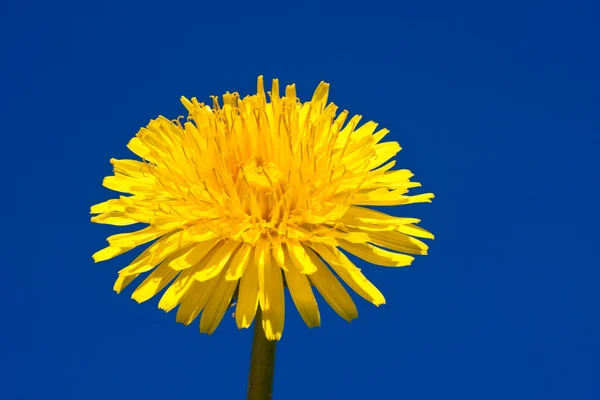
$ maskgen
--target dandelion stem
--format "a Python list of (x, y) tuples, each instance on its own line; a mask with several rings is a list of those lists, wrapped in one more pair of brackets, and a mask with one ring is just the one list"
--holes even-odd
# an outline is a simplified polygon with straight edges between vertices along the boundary
[(254, 322), (254, 329), (250, 365), (249, 380), (247, 398), (249, 400), (270, 400), (272, 396), (276, 342), (267, 340), (262, 325), (262, 314), (259, 306)]

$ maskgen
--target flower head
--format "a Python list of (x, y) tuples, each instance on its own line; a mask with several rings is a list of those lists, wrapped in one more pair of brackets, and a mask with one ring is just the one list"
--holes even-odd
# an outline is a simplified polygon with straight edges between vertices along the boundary
[(120, 271), (114, 288), (118, 293), (140, 275), (152, 271), (139, 285), (131, 297), (139, 302), (146, 301), (168, 286), (158, 305), (168, 312), (178, 306), (176, 321), (189, 325), (201, 312), (200, 331), (208, 333), (214, 332), (234, 298), (236, 322), (239, 329), (250, 326), (260, 305), (264, 330), (268, 340), (280, 339), (284, 324), (284, 287), (288, 288), (295, 305), (308, 327), (320, 326), (320, 316), (312, 287), (316, 288), (325, 300), (340, 316), (349, 321), (357, 317), (357, 308), (338, 277), (359, 295), (376, 305), (385, 304), (383, 295), (346, 256), (346, 252), (377, 265), (406, 266), (414, 260), (409, 254), (426, 254), (428, 246), (414, 237), (433, 238), (430, 233), (416, 226), (418, 219), (390, 216), (365, 206), (390, 206), (432, 201), (433, 193), (406, 196), (409, 189), (421, 184), (409, 181), (413, 174), (406, 169), (393, 170), (396, 161), (389, 161), (401, 149), (397, 142), (381, 142), (388, 132), (370, 121), (359, 126), (360, 116), (349, 118), (346, 110), (336, 116), (337, 106), (327, 102), (329, 85), (321, 82), (310, 101), (302, 104), (297, 97), (294, 85), (287, 86), (283, 98), (275, 79), (268, 99), (259, 76), (257, 94), (241, 99), (237, 93), (225, 93), (222, 106), (214, 96), (212, 107), (183, 97), (181, 101), (189, 113), (187, 120), (170, 120), (161, 116), (152, 121), (129, 142), (128, 147), (140, 160), (112, 160), (114, 175), (104, 179), (104, 187), (128, 194), (91, 207), (92, 222), (122, 226), (140, 223), (148, 225), (141, 230), (110, 236), (107, 247), (92, 255), (96, 262), (110, 259), (145, 243), (152, 242), (130, 265)]

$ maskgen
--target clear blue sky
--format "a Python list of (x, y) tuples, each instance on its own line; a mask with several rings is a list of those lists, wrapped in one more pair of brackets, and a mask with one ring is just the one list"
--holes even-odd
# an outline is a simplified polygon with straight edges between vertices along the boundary
[(128, 158), (126, 143), (151, 117), (183, 115), (180, 95), (204, 98), (230, 91), (253, 94), (257, 75), (297, 84), (300, 97), (307, 101), (321, 79), (332, 83), (331, 98), (343, 108), (380, 122), (403, 147), (397, 165), (414, 171), (424, 190), (436, 192), (434, 203), (395, 209), (395, 213), (418, 217), (436, 236), (429, 255), (400, 270), (359, 264), (386, 296), (388, 304), (377, 308), (357, 298), (360, 318), (349, 325), (322, 305), (322, 328), (309, 330), (290, 306), (277, 361), (274, 399), (600, 399), (600, 350), (598, 234), (598, 150), (600, 143), (600, 6), (595, 1), (407, 2), (323, 2), (276, 2), (265, 8), (259, 2), (189, 2), (55, 2), (29, 1), (5, 3), (0, 14), (2, 161), (3, 258), (0, 297), (4, 306), (0, 335), (1, 399), (242, 399), (245, 394), (251, 332), (237, 330), (233, 319), (226, 318), (213, 336), (200, 335), (197, 325), (186, 327), (175, 323), (175, 316), (158, 310), (156, 300), (138, 306), (129, 296), (112, 293), (113, 281), (130, 256), (94, 265), (90, 254), (104, 246), (106, 236), (124, 230), (89, 223), (89, 206), (113, 195), (100, 182), (111, 173), (110, 157)]

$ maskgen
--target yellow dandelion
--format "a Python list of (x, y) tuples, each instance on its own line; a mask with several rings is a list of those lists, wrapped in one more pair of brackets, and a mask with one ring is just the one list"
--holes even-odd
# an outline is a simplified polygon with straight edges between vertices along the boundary
[(371, 206), (392, 206), (431, 201), (433, 193), (407, 196), (408, 189), (421, 186), (409, 179), (414, 175), (406, 169), (392, 169), (396, 161), (389, 161), (401, 150), (398, 142), (381, 142), (389, 131), (370, 121), (358, 126), (362, 116), (349, 117), (346, 110), (336, 116), (337, 106), (328, 102), (329, 85), (321, 82), (310, 101), (303, 104), (297, 99), (295, 85), (286, 86), (285, 96), (280, 97), (278, 80), (273, 80), (272, 91), (266, 96), (262, 76), (258, 78), (257, 94), (243, 99), (236, 93), (225, 93), (222, 106), (214, 96), (212, 107), (183, 96), (181, 100), (189, 114), (187, 120), (170, 120), (161, 116), (152, 121), (129, 142), (128, 147), (140, 160), (111, 160), (115, 175), (104, 178), (103, 185), (111, 190), (128, 194), (91, 207), (92, 222), (122, 226), (144, 223), (146, 227), (137, 231), (109, 236), (109, 246), (92, 255), (96, 262), (113, 258), (138, 246), (154, 241), (129, 265), (120, 271), (113, 290), (119, 292), (142, 274), (151, 272), (135, 289), (131, 298), (143, 303), (168, 287), (160, 299), (159, 307), (168, 312), (178, 307), (176, 320), (188, 325), (200, 315), (200, 331), (210, 334), (216, 329), (227, 310), (235, 300), (235, 317), (238, 328), (248, 328), (259, 314), (267, 340), (280, 340), (284, 325), (284, 287), (288, 288), (295, 306), (308, 327), (320, 326), (320, 316), (313, 286), (340, 316), (349, 321), (357, 317), (355, 304), (338, 277), (359, 295), (377, 306), (385, 303), (384, 296), (347, 257), (346, 252), (376, 265), (397, 267), (410, 265), (414, 258), (408, 254), (426, 254), (429, 246), (414, 237), (434, 238), (429, 232), (417, 226), (419, 219), (391, 216), (366, 207)]

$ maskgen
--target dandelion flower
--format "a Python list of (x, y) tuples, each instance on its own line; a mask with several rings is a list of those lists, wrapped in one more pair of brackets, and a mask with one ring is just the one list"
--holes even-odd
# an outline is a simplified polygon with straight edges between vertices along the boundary
[(367, 207), (372, 206), (393, 206), (432, 201), (432, 193), (408, 196), (407, 192), (421, 184), (409, 181), (413, 174), (405, 169), (393, 169), (396, 161), (389, 161), (401, 150), (398, 142), (382, 142), (389, 130), (379, 129), (372, 120), (360, 125), (361, 115), (349, 117), (347, 110), (337, 114), (337, 106), (328, 102), (329, 85), (322, 81), (309, 102), (301, 104), (294, 85), (286, 86), (285, 96), (280, 97), (278, 80), (273, 80), (272, 91), (265, 94), (263, 79), (259, 76), (256, 95), (241, 98), (237, 93), (225, 93), (222, 105), (215, 96), (211, 107), (192, 99), (180, 98), (190, 116), (173, 120), (160, 116), (141, 129), (127, 146), (139, 160), (111, 160), (115, 175), (104, 178), (103, 185), (111, 190), (127, 194), (91, 207), (92, 222), (121, 226), (147, 224), (142, 230), (109, 236), (109, 246), (92, 255), (96, 262), (107, 260), (153, 241), (132, 263), (120, 271), (113, 290), (119, 292), (142, 274), (149, 273), (135, 289), (131, 298), (143, 303), (168, 287), (160, 299), (159, 307), (167, 312), (177, 308), (177, 322), (191, 324), (200, 314), (200, 331), (211, 334), (235, 299), (235, 317), (238, 328), (249, 328), (259, 308), (266, 339), (280, 340), (284, 325), (284, 291), (287, 286), (296, 309), (309, 327), (320, 326), (320, 315), (313, 287), (342, 318), (349, 321), (357, 317), (356, 306), (340, 280), (362, 297), (377, 306), (385, 303), (384, 296), (351, 261), (346, 252), (376, 265), (396, 267), (410, 265), (414, 258), (410, 254), (426, 255), (428, 246), (417, 238), (434, 238), (429, 232), (417, 226), (419, 219), (391, 216)]

